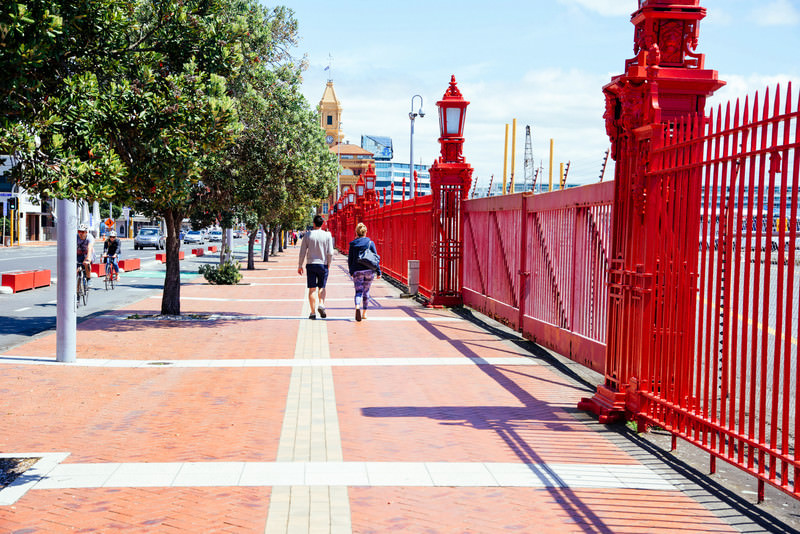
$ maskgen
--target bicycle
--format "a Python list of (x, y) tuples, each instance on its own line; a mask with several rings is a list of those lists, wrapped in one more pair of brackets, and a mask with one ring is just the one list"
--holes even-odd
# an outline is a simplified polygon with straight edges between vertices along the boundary
[(104, 281), (106, 290), (115, 289), (117, 276), (115, 272), (114, 267), (113, 257), (109, 257), (108, 255), (103, 255), (103, 260), (105, 264), (105, 277)]
[(77, 268), (77, 282), (76, 286), (77, 296), (77, 306), (80, 307), (81, 301), (85, 307), (87, 305), (88, 293), (88, 280), (85, 273), (85, 269), (83, 264), (79, 262)]

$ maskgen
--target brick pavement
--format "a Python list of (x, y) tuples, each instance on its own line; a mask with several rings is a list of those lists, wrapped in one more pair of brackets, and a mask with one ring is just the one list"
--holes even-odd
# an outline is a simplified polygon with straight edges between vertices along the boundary
[(574, 405), (588, 391), (522, 349), (445, 310), (424, 308), (382, 281), (375, 284), (369, 318), (357, 324), (352, 318), (352, 289), (344, 271), (345, 258), (338, 256), (329, 282), (328, 320), (310, 321), (303, 279), (295, 274), (296, 247), (245, 275), (241, 287), (209, 286), (198, 279), (182, 286), (182, 311), (210, 316), (196, 321), (130, 320), (128, 314), (156, 314), (160, 303), (153, 297), (81, 323), (76, 364), (54, 364), (55, 334), (44, 336), (0, 355), (3, 430), (0, 434), (0, 453), (69, 453), (50, 470), (18, 480), (16, 502), (0, 505), (0, 532), (360, 532), (735, 532), (734, 528), (609, 438), (604, 426), (574, 413)]

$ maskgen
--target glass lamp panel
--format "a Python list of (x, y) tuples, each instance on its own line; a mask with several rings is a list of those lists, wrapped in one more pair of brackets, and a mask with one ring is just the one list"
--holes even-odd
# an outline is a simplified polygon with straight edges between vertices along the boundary
[(449, 135), (458, 135), (459, 131), (461, 114), (461, 109), (456, 107), (446, 109), (447, 116), (446, 117), (446, 127), (447, 125), (446, 133)]

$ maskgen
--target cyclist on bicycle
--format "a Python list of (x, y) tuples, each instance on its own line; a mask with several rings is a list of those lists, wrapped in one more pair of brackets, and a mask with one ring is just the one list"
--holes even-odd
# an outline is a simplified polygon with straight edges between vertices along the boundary
[(87, 232), (87, 227), (85, 224), (81, 224), (78, 229), (77, 238), (77, 263), (83, 265), (87, 281), (87, 282), (91, 282), (91, 264), (94, 258), (94, 238), (91, 234)]
[(105, 262), (109, 262), (112, 264), (114, 271), (114, 278), (118, 279), (119, 270), (118, 263), (118, 258), (121, 252), (121, 242), (117, 239), (117, 235), (115, 231), (110, 231), (108, 235), (108, 239), (104, 241), (103, 257)]

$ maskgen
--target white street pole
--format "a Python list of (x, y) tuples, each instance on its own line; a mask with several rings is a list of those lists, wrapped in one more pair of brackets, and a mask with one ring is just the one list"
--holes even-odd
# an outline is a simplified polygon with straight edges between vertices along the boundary
[[(423, 103), (423, 99), (419, 94), (412, 96), (411, 103), (411, 109), (409, 116), (411, 122), (410, 135), (410, 152), (409, 175), (409, 191), (413, 191), (414, 169), (413, 143), (414, 131), (414, 122), (416, 117), (419, 116), (420, 118), (424, 117), (424, 113), (422, 109)], [(420, 98), (420, 107), (418, 113), (414, 113), (414, 98)], [(405, 187), (402, 192), (401, 200), (405, 200)]]
[(57, 292), (56, 357), (57, 361), (70, 363), (76, 361), (76, 293), (77, 245), (76, 241), (77, 231), (77, 213), (75, 201), (60, 199), (57, 202), (58, 219), (57, 232)]

